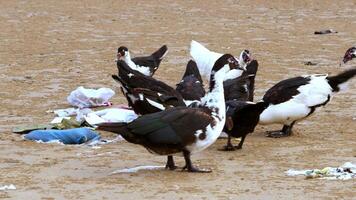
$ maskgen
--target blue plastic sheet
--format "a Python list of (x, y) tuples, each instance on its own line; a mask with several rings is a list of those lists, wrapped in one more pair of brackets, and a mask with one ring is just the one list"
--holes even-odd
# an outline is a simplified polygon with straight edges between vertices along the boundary
[(24, 139), (39, 141), (46, 142), (57, 141), (61, 142), (65, 144), (81, 144), (90, 141), (100, 140), (100, 135), (94, 131), (88, 128), (74, 128), (76, 129), (58, 130), (38, 130), (32, 131), (24, 136), (26, 138)]

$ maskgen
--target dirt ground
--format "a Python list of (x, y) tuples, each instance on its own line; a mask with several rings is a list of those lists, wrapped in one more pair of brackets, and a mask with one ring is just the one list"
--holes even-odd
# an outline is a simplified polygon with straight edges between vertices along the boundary
[[(326, 107), (320, 109), (310, 118), (296, 125), (292, 137), (277, 139), (265, 138), (265, 131), (280, 128), (280, 125), (258, 126), (253, 134), (248, 136), (242, 150), (234, 152), (222, 152), (217, 150), (227, 142), (222, 138), (205, 151), (192, 156), (193, 163), (201, 167), (214, 169), (212, 174), (194, 174), (177, 171), (154, 170), (128, 174), (111, 174), (114, 170), (143, 165), (165, 165), (166, 158), (150, 154), (143, 148), (123, 141), (105, 145), (98, 149), (85, 146), (67, 146), (56, 144), (40, 144), (23, 140), (21, 136), (11, 133), (11, 129), (17, 125), (49, 122), (54, 116), (45, 112), (51, 109), (67, 108), (66, 96), (78, 86), (115, 88), (118, 94), (112, 99), (115, 104), (127, 103), (110, 76), (117, 71), (115, 61), (117, 46), (127, 45), (134, 55), (145, 55), (152, 52), (163, 44), (168, 44), (169, 52), (155, 76), (173, 86), (180, 80), (189, 57), (188, 49), (190, 41), (194, 39), (219, 52), (229, 52), (237, 56), (242, 49), (249, 49), (260, 64), (256, 86), (256, 100), (260, 99), (264, 92), (279, 80), (293, 76), (314, 73), (324, 73), (335, 74), (356, 65), (356, 60), (340, 67), (339, 63), (346, 49), (355, 44), (356, 32), (356, 2), (348, 0), (338, 1), (317, 0), (283, 1), (276, 0), (264, 1), (233, 0), (219, 1), (206, 0), (202, 1), (99, 1), (91, 0), (81, 1), (1, 0), (0, 5), (0, 100), (0, 186), (14, 184), (17, 190), (0, 191), (0, 198), (9, 199), (205, 199), (356, 199), (356, 180), (343, 181), (307, 180), (302, 177), (287, 177), (284, 172), (290, 168), (303, 169), (339, 166), (345, 162), (356, 162), (356, 106), (356, 80), (351, 81), (348, 91), (336, 95)], [(314, 35), (314, 31), (330, 28), (336, 30), (338, 34)], [(315, 66), (303, 65), (307, 61), (317, 62)], [(105, 138), (114, 139), (112, 134), (102, 133)], [(184, 165), (183, 159), (177, 157), (177, 165)]]

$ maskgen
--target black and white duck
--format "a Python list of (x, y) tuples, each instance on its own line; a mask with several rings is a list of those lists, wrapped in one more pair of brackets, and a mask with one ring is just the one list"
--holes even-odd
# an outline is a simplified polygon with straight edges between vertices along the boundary
[(130, 107), (132, 107), (135, 112), (142, 115), (156, 112), (164, 110), (168, 108), (179, 106), (185, 106), (183, 99), (179, 92), (163, 82), (142, 74), (137, 71), (133, 70), (122, 60), (118, 60), (117, 62), (118, 72), (119, 70), (118, 76), (113, 74), (112, 78), (118, 82), (121, 86), (122, 91), (125, 96), (126, 97)]
[(162, 60), (167, 53), (168, 49), (166, 45), (163, 45), (162, 47), (150, 55), (148, 56), (136, 57), (131, 59), (130, 53), (127, 47), (123, 46), (119, 47), (118, 49), (117, 56), (117, 60), (121, 60), (125, 61), (128, 66), (132, 69), (138, 71), (143, 74), (147, 76), (153, 76), (153, 75), (158, 68)]
[[(252, 133), (259, 121), (260, 114), (269, 106), (269, 103), (261, 101), (262, 102), (255, 103), (247, 101), (230, 100), (226, 102), (226, 122), (223, 130), (228, 136), (227, 144), (223, 150), (228, 151), (233, 151), (239, 149), (241, 149), (247, 134)], [(238, 146), (233, 146), (231, 139), (232, 137), (237, 138), (242, 138)]]
[(350, 61), (354, 58), (356, 58), (356, 47), (352, 47), (350, 48), (346, 51), (344, 56), (343, 59), (343, 63), (345, 64)]
[(225, 104), (223, 88), (223, 84), (224, 76), (232, 69), (238, 67), (238, 63), (232, 55), (226, 54), (217, 60), (212, 70), (209, 91), (202, 99), (200, 106), (195, 108), (185, 107), (177, 107), (163, 111), (141, 116), (129, 123), (108, 123), (100, 124), (97, 128), (101, 130), (113, 132), (119, 134), (130, 143), (139, 144), (147, 148), (149, 152), (168, 156), (166, 167), (171, 170), (177, 169), (172, 156), (183, 154), (186, 164), (184, 168), (190, 172), (210, 172), (210, 170), (201, 170), (193, 166), (190, 158), (191, 154), (202, 151), (214, 143), (220, 134), (225, 124)]
[[(222, 56), (222, 54), (217, 52), (211, 51), (198, 42), (193, 40), (192, 39), (190, 46), (190, 54), (193, 59), (196, 63), (200, 72), (200, 74), (204, 77), (209, 81), (211, 70), (214, 64), (218, 58)], [(240, 54), (239, 58), (235, 58), (239, 61), (240, 67), (243, 69), (239, 69), (231, 70), (225, 78), (225, 80), (232, 79), (241, 76), (241, 75), (246, 68), (247, 65), (252, 59), (250, 52), (247, 50), (243, 50)]]
[(176, 90), (181, 94), (187, 106), (193, 101), (200, 101), (201, 98), (205, 95), (205, 91), (204, 87), (203, 82), (196, 64), (193, 60), (190, 60), (187, 65), (186, 69), (181, 81), (177, 84)]
[(258, 68), (258, 64), (257, 60), (252, 60), (247, 66), (245, 71), (242, 74), (242, 75), (236, 78), (224, 81), (225, 102), (226, 101), (232, 100), (243, 101), (249, 101), (253, 102), (254, 98), (254, 91), (255, 79), (257, 72)]
[(292, 78), (281, 81), (268, 90), (263, 97), (263, 101), (269, 103), (269, 106), (260, 114), (260, 124), (272, 124), (276, 123), (284, 125), (281, 131), (272, 131), (266, 136), (273, 137), (282, 137), (291, 135), (293, 125), (311, 115), (318, 107), (326, 105), (329, 101), (334, 92), (336, 92), (345, 87), (345, 82), (354, 77), (356, 73), (356, 69), (352, 69), (343, 72), (335, 76), (331, 76), (320, 74), (309, 75)]

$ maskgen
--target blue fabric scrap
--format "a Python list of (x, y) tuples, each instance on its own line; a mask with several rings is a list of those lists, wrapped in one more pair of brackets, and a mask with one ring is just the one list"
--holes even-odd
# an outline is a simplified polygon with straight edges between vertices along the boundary
[(26, 138), (24, 139), (39, 141), (45, 142), (56, 141), (56, 140), (61, 142), (65, 144), (81, 144), (90, 141), (100, 140), (100, 135), (96, 132), (88, 128), (73, 128), (75, 129), (59, 130), (53, 130), (55, 129), (47, 130), (36, 130), (32, 131), (24, 136)]

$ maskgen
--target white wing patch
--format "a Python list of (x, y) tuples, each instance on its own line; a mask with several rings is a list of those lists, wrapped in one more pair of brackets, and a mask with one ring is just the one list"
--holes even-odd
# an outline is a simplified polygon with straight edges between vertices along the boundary
[(158, 103), (154, 101), (149, 99), (150, 98), (146, 98), (146, 99), (148, 102), (148, 103), (157, 108), (161, 110), (165, 110), (165, 107), (163, 105)]

